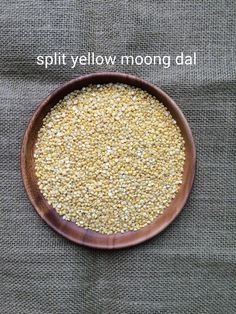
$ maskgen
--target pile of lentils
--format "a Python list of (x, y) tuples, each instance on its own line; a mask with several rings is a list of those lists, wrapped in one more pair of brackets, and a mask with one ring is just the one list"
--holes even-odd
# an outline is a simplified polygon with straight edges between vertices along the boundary
[(120, 83), (112, 83), (101, 85), (92, 85), (73, 92), (69, 94), (51, 109), (43, 121), (43, 125), (38, 134), (35, 152), (35, 166), (39, 189), (52, 207), (66, 220), (74, 222), (79, 226), (96, 231), (103, 234), (110, 234), (137, 230), (149, 224), (159, 215), (163, 213), (177, 193), (181, 183), (185, 158), (184, 143), (180, 130), (175, 121), (165, 107), (153, 96), (141, 89)]

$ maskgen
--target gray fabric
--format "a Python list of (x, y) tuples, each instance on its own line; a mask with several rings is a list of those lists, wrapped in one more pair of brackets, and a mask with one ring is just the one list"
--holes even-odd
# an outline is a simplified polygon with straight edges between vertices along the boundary
[[(235, 63), (236, 5), (234, 0), (204, 1), (160, 1), (148, 0), (128, 1), (93, 0), (83, 1), (37, 0), (31, 1), (1, 0), (0, 25), (1, 47), (0, 57), (1, 65), (0, 96), (1, 113), (0, 138), (1, 149), (0, 182), (1, 191), (0, 256), (0, 313), (7, 313), (89, 313), (197, 313), (236, 313), (236, 211), (235, 204), (236, 186), (235, 97)], [(19, 169), (19, 153), (22, 136), (31, 114), (44, 97), (61, 83), (78, 75), (100, 70), (118, 70), (140, 76), (163, 88), (179, 103), (191, 126), (197, 145), (197, 170), (195, 184), (190, 198), (181, 215), (166, 231), (147, 242), (133, 248), (111, 252), (94, 250), (75, 245), (56, 234), (39, 218), (29, 202), (23, 189)], [(81, 66), (73, 70), (68, 67), (55, 66), (46, 70), (36, 65), (35, 59), (38, 54), (49, 54), (58, 51), (70, 54), (80, 54), (92, 51), (103, 54), (152, 54), (175, 54), (181, 51), (190, 52), (197, 51), (198, 63), (195, 67), (172, 66), (168, 69), (158, 66)]]

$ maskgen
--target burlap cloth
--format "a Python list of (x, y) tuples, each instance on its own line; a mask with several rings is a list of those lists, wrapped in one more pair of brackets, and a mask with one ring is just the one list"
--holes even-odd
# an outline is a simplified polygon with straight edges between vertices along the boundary
[[(0, 23), (0, 70), (1, 74), (0, 87), (1, 110), (0, 157), (1, 214), (0, 265), (0, 314), (57, 313), (61, 314), (153, 313), (195, 314), (207, 313), (236, 314), (236, 177), (235, 102), (236, 95), (235, 64), (236, 4), (234, 0), (224, 1), (157, 1), (151, 0), (125, 1), (90, 0), (86, 1), (38, 0), (31, 1), (1, 0)], [(81, 74), (102, 70), (118, 70), (140, 76), (161, 87), (175, 99), (187, 117), (196, 141), (198, 165), (194, 187), (189, 200), (180, 216), (166, 231), (147, 242), (129, 249), (109, 252), (90, 249), (75, 245), (56, 234), (39, 218), (27, 199), (22, 185), (19, 168), (19, 153), (22, 136), (31, 114), (43, 98), (61, 83)], [(36, 56), (42, 54), (52, 54), (55, 50), (69, 54), (81, 54), (91, 51), (102, 54), (130, 55), (163, 54), (174, 55), (179, 52), (197, 52), (198, 62), (196, 66), (172, 66), (166, 70), (160, 66), (83, 66), (75, 68), (55, 66), (46, 70), (35, 63)]]

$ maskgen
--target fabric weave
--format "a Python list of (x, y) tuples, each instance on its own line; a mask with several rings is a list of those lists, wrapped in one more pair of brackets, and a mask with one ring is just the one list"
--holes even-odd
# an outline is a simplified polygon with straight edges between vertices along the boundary
[[(0, 16), (1, 61), (0, 98), (1, 111), (0, 120), (0, 185), (1, 193), (0, 208), (1, 212), (0, 225), (0, 310), (2, 314), (19, 313), (25, 314), (78, 313), (84, 314), (111, 313), (134, 314), (155, 313), (192, 314), (211, 313), (236, 313), (236, 146), (235, 110), (236, 90), (235, 82), (236, 46), (236, 4), (234, 0), (207, 1), (103, 0), (90, 0), (84, 1), (36, 0), (30, 1), (2, 0)], [(151, 240), (133, 248), (109, 252), (90, 249), (73, 244), (53, 232), (38, 216), (30, 204), (24, 191), (20, 175), (19, 160), (20, 145), (27, 122), (41, 100), (52, 90), (65, 81), (82, 74), (102, 70), (121, 71), (139, 76), (161, 87), (176, 100), (186, 116), (194, 134), (197, 150), (197, 169), (194, 187), (188, 202), (181, 214), (168, 229)], [(66, 66), (55, 66), (45, 69), (36, 64), (37, 55), (53, 54), (56, 50), (68, 54), (85, 54), (90, 50), (98, 54), (117, 55), (175, 55), (180, 52), (197, 53), (197, 66), (173, 66), (165, 70), (162, 66), (82, 66), (72, 69)]]

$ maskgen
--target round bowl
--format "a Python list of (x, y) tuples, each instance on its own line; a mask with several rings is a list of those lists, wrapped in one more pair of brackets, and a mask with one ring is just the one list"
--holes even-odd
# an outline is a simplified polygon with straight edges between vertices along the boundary
[[(95, 248), (110, 249), (114, 249), (132, 246), (151, 238), (159, 233), (167, 227), (177, 216), (181, 211), (186, 202), (192, 186), (195, 172), (195, 165), (196, 155), (194, 142), (190, 128), (183, 114), (172, 98), (159, 88), (140, 78), (122, 73), (114, 72), (103, 72), (84, 75), (67, 82), (58, 88), (42, 101), (30, 120), (24, 135), (21, 151), (21, 173), (26, 192), (33, 206), (37, 212), (47, 224), (64, 237), (76, 243)], [(38, 132), (42, 125), (43, 119), (54, 105), (61, 99), (74, 90), (79, 89), (90, 84), (114, 83), (119, 82), (138, 87), (148, 92), (153, 95), (161, 102), (165, 105), (177, 123), (180, 129), (185, 142), (185, 150), (186, 158), (184, 168), (182, 183), (178, 192), (168, 208), (150, 224), (136, 231), (106, 235), (87, 229), (77, 226), (75, 223), (64, 220), (47, 201), (43, 196), (38, 187), (35, 173), (34, 152)]]

